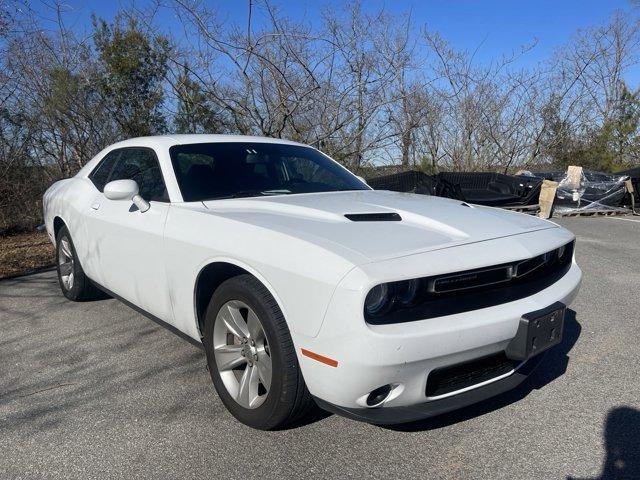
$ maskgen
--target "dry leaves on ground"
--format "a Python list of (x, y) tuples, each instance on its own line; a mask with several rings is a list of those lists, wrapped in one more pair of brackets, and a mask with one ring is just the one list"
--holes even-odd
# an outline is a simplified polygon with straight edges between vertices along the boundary
[(12, 276), (29, 273), (42, 268), (54, 265), (54, 249), (50, 241), (46, 232), (36, 232), (0, 237), (0, 279)]

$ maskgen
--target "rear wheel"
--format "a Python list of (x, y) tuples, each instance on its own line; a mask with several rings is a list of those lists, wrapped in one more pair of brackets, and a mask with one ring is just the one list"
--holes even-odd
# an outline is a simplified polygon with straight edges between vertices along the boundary
[(90, 280), (85, 274), (78, 259), (74, 245), (67, 227), (63, 226), (59, 231), (56, 237), (56, 261), (59, 284), (63, 294), (67, 298), (74, 301), (83, 301), (100, 297), (100, 291), (92, 284)]
[(241, 275), (225, 281), (216, 291), (212, 297), (206, 313), (204, 341), (209, 369), (215, 388), (226, 407), (239, 421), (254, 428), (266, 430), (281, 428), (301, 420), (315, 405), (306, 387), (300, 371), (292, 340), (285, 320), (277, 304), (266, 288), (252, 275)]

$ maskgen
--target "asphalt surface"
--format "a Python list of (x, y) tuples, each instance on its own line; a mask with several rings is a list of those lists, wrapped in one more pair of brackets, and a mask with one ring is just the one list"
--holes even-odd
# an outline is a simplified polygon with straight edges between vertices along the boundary
[(70, 303), (60, 293), (53, 271), (0, 282), (0, 479), (29, 478), (223, 478), (227, 479), (320, 477), (409, 478), (640, 478), (640, 400), (638, 298), (640, 287), (640, 217), (562, 219), (561, 223), (578, 235), (577, 258), (585, 274), (582, 289), (567, 318), (564, 342), (547, 356), (530, 381), (508, 394), (445, 416), (394, 428), (381, 428), (331, 415), (294, 429), (277, 432), (257, 432), (238, 423), (228, 414), (216, 395), (206, 369), (204, 352), (112, 299), (86, 303)]

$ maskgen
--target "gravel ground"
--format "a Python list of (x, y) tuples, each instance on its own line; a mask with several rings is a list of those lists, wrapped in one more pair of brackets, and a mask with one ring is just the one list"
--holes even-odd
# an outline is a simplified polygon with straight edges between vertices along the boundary
[(74, 305), (61, 296), (53, 271), (0, 282), (0, 478), (239, 478), (362, 477), (369, 478), (640, 478), (640, 389), (637, 311), (640, 286), (640, 217), (563, 219), (559, 222), (578, 235), (577, 258), (585, 274), (583, 287), (568, 316), (563, 344), (553, 350), (528, 382), (508, 394), (442, 417), (393, 428), (380, 428), (331, 415), (285, 432), (258, 432), (242, 426), (228, 414), (212, 389), (202, 351), (112, 299)]

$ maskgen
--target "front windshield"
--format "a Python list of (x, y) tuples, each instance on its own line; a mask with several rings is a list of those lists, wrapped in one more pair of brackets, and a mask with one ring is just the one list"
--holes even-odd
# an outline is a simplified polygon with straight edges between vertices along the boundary
[(294, 145), (270, 143), (200, 143), (174, 146), (170, 148), (170, 155), (183, 198), (185, 202), (219, 199), (291, 194), (369, 189), (362, 181), (316, 150), (308, 147)]

